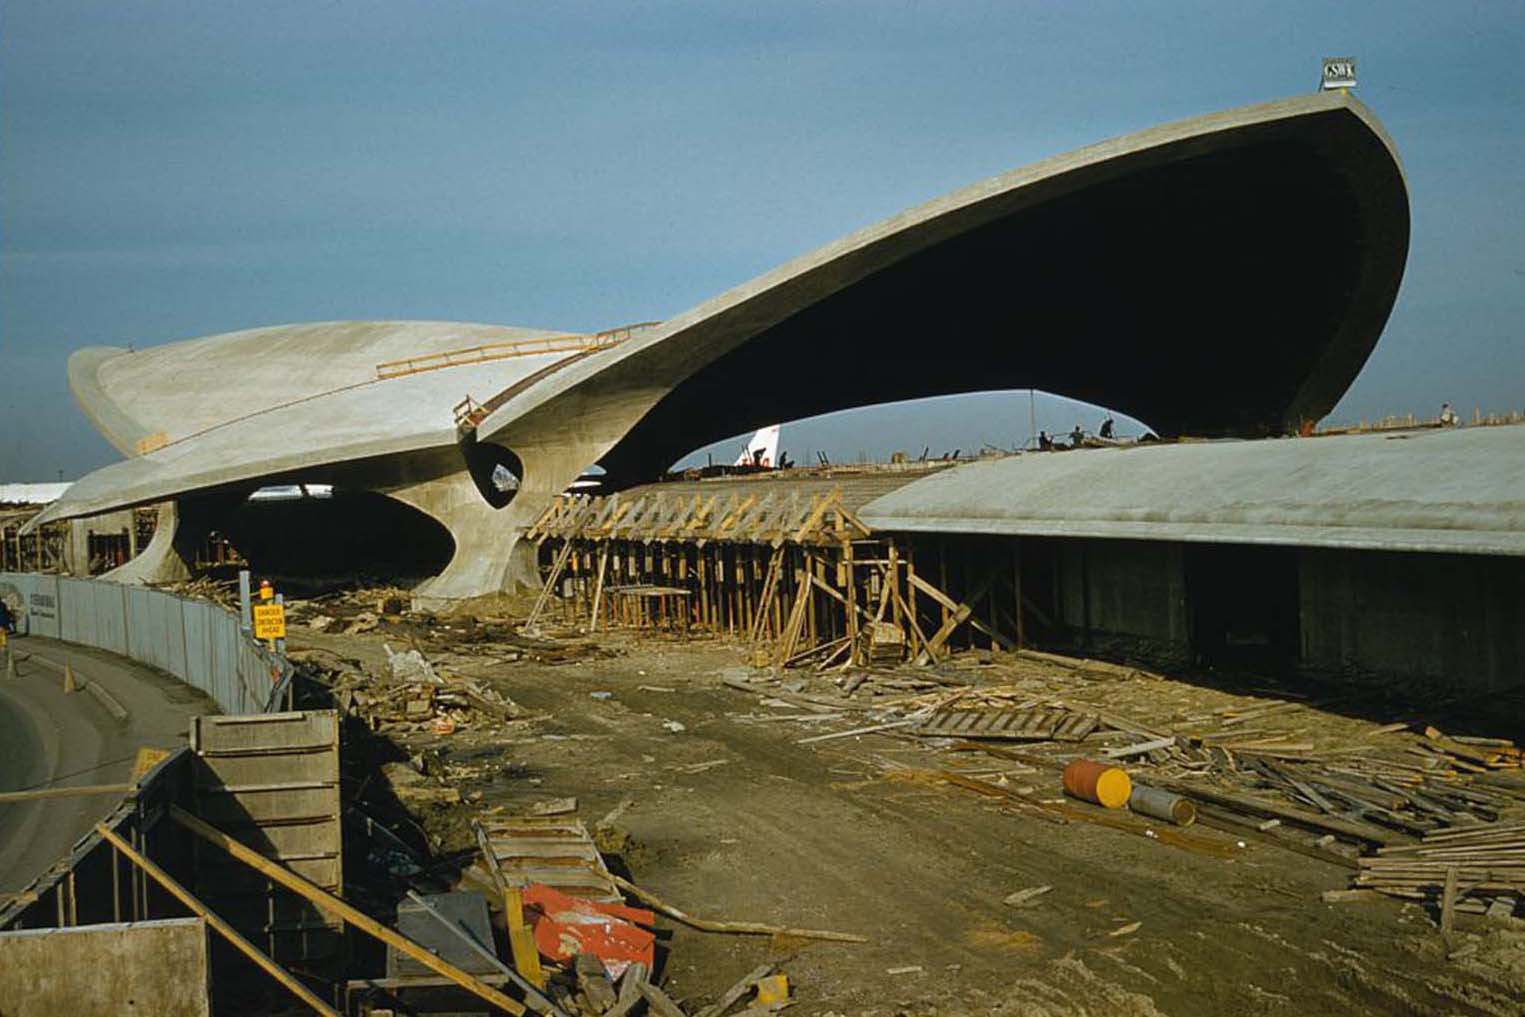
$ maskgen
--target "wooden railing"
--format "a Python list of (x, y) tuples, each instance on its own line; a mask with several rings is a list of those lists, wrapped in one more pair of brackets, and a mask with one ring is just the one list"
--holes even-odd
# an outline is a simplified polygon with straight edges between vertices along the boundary
[(656, 326), (660, 322), (645, 322), (591, 334), (548, 336), (530, 339), (509, 341), (423, 355), (405, 359), (377, 364), (375, 370), (379, 381), (467, 364), (488, 362), (519, 357), (565, 352), (584, 353), (611, 347), (622, 343), (637, 331)]

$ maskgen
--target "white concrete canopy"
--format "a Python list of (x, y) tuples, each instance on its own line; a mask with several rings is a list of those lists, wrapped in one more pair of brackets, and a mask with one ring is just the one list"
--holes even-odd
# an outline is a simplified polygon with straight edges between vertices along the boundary
[[(130, 458), (81, 479), (39, 522), (171, 499), (235, 498), (271, 483), (333, 483), (389, 493), (436, 516), (456, 539), (456, 557), (424, 593), (445, 598), (489, 592), (512, 580), (510, 555), (523, 527), (586, 468), (601, 461), (617, 483), (644, 479), (692, 447), (760, 424), (892, 399), (994, 388), (1039, 387), (1112, 406), (1169, 433), (1279, 433), (1324, 415), (1344, 392), (1376, 342), (1398, 289), (1408, 245), (1408, 198), (1392, 144), (1368, 109), (1344, 93), (1321, 93), (1198, 117), (1105, 142), (983, 181), (849, 235), (602, 351), (513, 358), (379, 380), (377, 363), (551, 333), (494, 326), (411, 322), (336, 322), (252, 330), (135, 352), (89, 349), (70, 359), (71, 386), (88, 416)], [(501, 510), (470, 500), (495, 445), (509, 451), (523, 476), (517, 495)], [(451, 408), (469, 394), (487, 410), (473, 432), (458, 436)], [(1343, 260), (1321, 263), (1317, 228), (1326, 222), (1347, 246)], [(1044, 237), (1070, 237), (1061, 253), (1033, 249)], [(1067, 327), (1074, 336), (1040, 343), (1033, 335)], [(1236, 373), (1226, 366), (1247, 355), (1252, 369)], [(787, 383), (766, 365), (790, 365)]]

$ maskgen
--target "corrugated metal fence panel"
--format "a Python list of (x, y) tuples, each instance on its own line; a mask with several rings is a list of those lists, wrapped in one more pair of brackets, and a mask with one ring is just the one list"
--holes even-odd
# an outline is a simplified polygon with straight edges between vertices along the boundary
[(186, 662), (186, 672), (182, 677), (185, 682), (209, 694), (221, 704), (222, 700), (216, 694), (216, 677), (213, 663), (211, 630), (215, 620), (208, 609), (217, 610), (214, 606), (204, 603), (182, 600), (180, 607), (182, 616)]
[(89, 646), (96, 646), (93, 585), (90, 581), (62, 577), (57, 580), (59, 588), (59, 606), (61, 626), (61, 639)]
[(184, 625), (180, 598), (164, 593), (151, 592), (149, 603), (151, 636), (154, 641), (153, 652), (157, 659), (158, 667), (182, 678), (187, 674)]
[(270, 693), (280, 676), (279, 666), (271, 655), (251, 642), (245, 641), (241, 644), (239, 673), (242, 684), (246, 686), (250, 704), (247, 712), (254, 713), (262, 712)]
[(123, 656), (130, 656), (123, 589), (119, 584), (92, 583), (91, 593), (96, 629), (96, 641), (93, 645)]
[(211, 602), (185, 600), (167, 593), (112, 582), (22, 573), (0, 573), (0, 593), (20, 609), (19, 630), (104, 649), (166, 671), (208, 694), (228, 714), (262, 713), (275, 685), (288, 668), (282, 659), (255, 642), (241, 630), (238, 616)]
[(213, 685), (212, 694), (228, 713), (245, 713), (251, 710), (240, 674), (241, 649), (247, 642), (240, 632), (235, 616), (227, 616), (228, 624), (216, 625), (210, 629)]
[(126, 609), (127, 630), (131, 633), (129, 640), (130, 657), (135, 660), (157, 666), (151, 655), (153, 642), (150, 621), (150, 599), (153, 591), (138, 587), (123, 586)]

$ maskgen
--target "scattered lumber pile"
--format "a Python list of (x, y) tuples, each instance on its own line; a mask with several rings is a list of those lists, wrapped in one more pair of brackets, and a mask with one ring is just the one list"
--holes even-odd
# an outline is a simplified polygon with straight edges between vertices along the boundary
[(149, 584), (154, 588), (185, 598), (192, 598), (209, 600), (229, 610), (236, 612), (240, 606), (237, 579), (218, 579), (208, 576), (195, 579), (153, 584)]
[(1039, 802), (1040, 789), (1057, 789), (1057, 771), (1078, 758), (1104, 759), (1126, 768), (1138, 783), (1187, 797), (1204, 825), (1359, 870), (1357, 886), (1376, 889), (1390, 872), (1398, 895), (1438, 899), (1446, 865), (1429, 859), (1474, 859), (1458, 871), (1462, 898), (1474, 905), (1488, 894), (1518, 894), (1525, 863), (1525, 826), (1511, 826), (1512, 817), (1525, 814), (1525, 782), (1520, 749), (1507, 740), (1452, 735), (1408, 722), (1377, 727), (1329, 709), (1338, 699), (1302, 699), (1286, 690), (1256, 690), (1247, 695), (1162, 681), (1134, 668), (1025, 652), (962, 668), (854, 670), (812, 683), (757, 674), (748, 681), (725, 679), (736, 690), (756, 692), (784, 718), (816, 728), (837, 727), (798, 740), (806, 744), (869, 736), (899, 739), (933, 751), (989, 756), (995, 762), (920, 769), (892, 766), (897, 780), (917, 773), (934, 783)]
[(1360, 868), (1353, 886), (1374, 890), (1390, 896), (1439, 904), (1443, 911), (1486, 911), (1491, 904), (1499, 903), (1511, 914), (1525, 895), (1525, 822), (1502, 823), (1496, 822), (1438, 830), (1427, 834), (1420, 843), (1382, 847), (1374, 856), (1359, 859)]

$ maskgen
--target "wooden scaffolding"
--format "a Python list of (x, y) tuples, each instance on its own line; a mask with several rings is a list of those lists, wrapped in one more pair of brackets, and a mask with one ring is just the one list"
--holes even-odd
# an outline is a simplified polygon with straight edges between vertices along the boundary
[(526, 532), (538, 544), (544, 585), (527, 622), (532, 629), (558, 606), (566, 623), (686, 633), (693, 630), (745, 639), (754, 665), (779, 668), (810, 664), (821, 667), (939, 661), (956, 631), (972, 628), (1006, 649), (1015, 644), (993, 623), (976, 617), (975, 605), (992, 597), (988, 580), (960, 603), (918, 572), (913, 556), (888, 536), (875, 534), (845, 505), (839, 488), (815, 495), (798, 492), (687, 494), (645, 490), (626, 496), (561, 496)]

